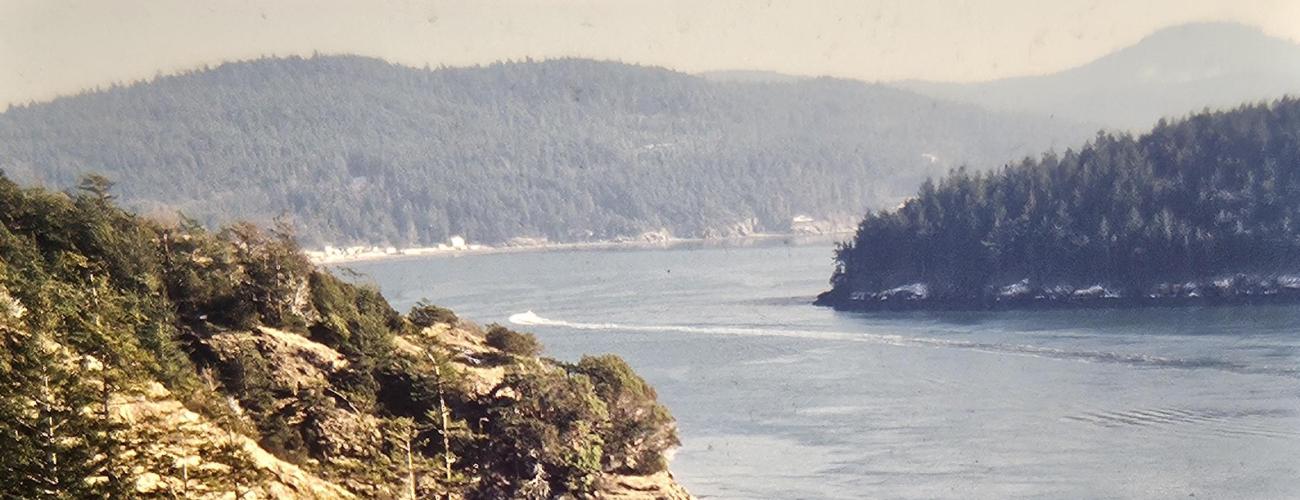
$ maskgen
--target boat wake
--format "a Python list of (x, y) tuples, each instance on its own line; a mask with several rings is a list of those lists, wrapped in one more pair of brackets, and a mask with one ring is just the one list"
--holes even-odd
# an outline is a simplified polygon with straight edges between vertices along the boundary
[(691, 334), (772, 337), (867, 343), (906, 347), (933, 347), (959, 349), (1002, 355), (1013, 355), (1072, 361), (1122, 364), (1145, 367), (1188, 369), (1213, 369), (1242, 374), (1260, 374), (1300, 378), (1300, 369), (1291, 368), (1251, 366), (1226, 360), (1209, 358), (1181, 358), (1157, 356), (1144, 354), (1063, 349), (1021, 344), (1005, 344), (875, 333), (728, 327), (704, 327), (677, 325), (638, 325), (628, 324), (572, 322), (541, 317), (531, 310), (508, 317), (510, 323), (521, 326), (557, 327), (578, 330), (684, 333)]

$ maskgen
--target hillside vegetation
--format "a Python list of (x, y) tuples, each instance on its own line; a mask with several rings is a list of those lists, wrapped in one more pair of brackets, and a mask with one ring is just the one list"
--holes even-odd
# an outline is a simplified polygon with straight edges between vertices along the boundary
[(116, 208), (104, 178), (86, 178), (74, 194), (22, 188), (0, 175), (0, 450), (0, 490), (5, 498), (423, 498), (448, 496), (458, 498), (687, 498), (667, 473), (665, 452), (678, 444), (674, 421), (650, 387), (616, 356), (585, 357), (573, 365), (538, 357), (539, 345), (530, 335), (495, 326), (487, 332), (446, 310), (423, 302), (405, 316), (393, 310), (376, 289), (354, 285), (307, 262), (287, 232), (238, 223), (213, 233), (189, 221), (164, 225)]
[(1083, 148), (1026, 160), (991, 173), (956, 171), (936, 184), (926, 181), (917, 196), (895, 211), (869, 213), (861, 223), (854, 239), (838, 248), (831, 290), (819, 302), (844, 308), (945, 307), (990, 307), (1004, 304), (1060, 302), (1126, 304), (1141, 301), (1277, 300), (1296, 297), (1300, 285), (1300, 195), (1300, 100), (1284, 99), (1271, 104), (1246, 106), (1228, 112), (1204, 113), (1173, 123), (1162, 122), (1148, 133), (1136, 138), (1125, 134), (1101, 134)]
[(481, 67), (420, 70), (359, 57), (320, 57), (247, 61), (8, 110), (0, 115), (0, 167), (19, 183), (66, 188), (86, 173), (101, 173), (119, 183), (123, 202), (143, 213), (181, 212), (208, 225), (229, 220), (270, 221), (285, 214), (305, 244), (387, 243), (398, 246), (439, 243), (456, 234), (479, 243), (501, 243), (517, 236), (576, 242), (634, 236), (663, 229), (682, 237), (730, 236), (757, 231), (785, 232), (798, 214), (849, 225), (864, 208), (894, 205), (924, 177), (966, 163), (986, 165), (1086, 139), (1089, 130), (1048, 118), (989, 112), (881, 86), (843, 80), (815, 79), (778, 83), (726, 83), (658, 68), (586, 60), (504, 63)]

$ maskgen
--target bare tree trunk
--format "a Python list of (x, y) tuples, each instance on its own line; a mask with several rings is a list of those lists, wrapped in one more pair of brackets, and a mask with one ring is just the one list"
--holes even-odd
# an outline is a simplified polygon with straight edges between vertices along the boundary
[[(243, 495), (240, 478), (237, 472), (239, 468), (246, 466), (246, 464), (236, 465), (233, 459), (231, 464), (232, 478), (232, 486), (234, 490), (235, 500), (241, 500)], [(241, 451), (243, 449), (242, 442), (238, 442), (231, 423), (227, 423), (228, 444), (233, 447), (238, 446)]]
[(59, 478), (59, 457), (55, 442), (57, 429), (53, 414), (52, 401), (53, 396), (50, 386), (49, 373), (42, 373), (42, 380), (43, 391), (41, 404), (46, 414), (45, 422), (46, 426), (44, 430), (45, 445), (47, 446), (47, 459), (50, 470), (50, 475), (44, 479), (51, 496), (58, 498), (63, 496), (62, 489)]
[(416, 478), (413, 465), (412, 446), (411, 440), (414, 429), (407, 429), (404, 439), (406, 459), (406, 465), (408, 477), (408, 498), (414, 500), (417, 498), (416, 483)]
[(452, 461), (448, 431), (449, 423), (449, 419), (442, 387), (442, 382), (440, 368), (437, 362), (430, 357), (434, 361), (435, 381), (435, 387), (438, 394), (439, 402), (439, 409), (441, 424), (440, 432), (443, 440), (444, 458), (444, 466), (445, 480), (450, 483), (452, 479)]
[(103, 434), (102, 451), (104, 455), (103, 469), (105, 477), (114, 485), (117, 481), (116, 473), (114, 469), (116, 452), (113, 431), (111, 408), (111, 400), (113, 389), (106, 362), (101, 361), (101, 410), (100, 415), (101, 423), (104, 427)]

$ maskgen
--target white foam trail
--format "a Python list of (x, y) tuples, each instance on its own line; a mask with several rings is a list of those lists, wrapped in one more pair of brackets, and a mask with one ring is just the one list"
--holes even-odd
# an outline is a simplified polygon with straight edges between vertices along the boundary
[(512, 315), (507, 319), (513, 324), (524, 326), (541, 326), (562, 327), (581, 330), (595, 330), (649, 332), (664, 332), (748, 336), (773, 336), (812, 339), (856, 341), (868, 341), (873, 339), (886, 342), (895, 341), (904, 341), (905, 337), (893, 335), (852, 334), (844, 332), (824, 332), (800, 330), (764, 330), (748, 328), (724, 327), (700, 327), (665, 325), (627, 325), (612, 323), (588, 323), (554, 320), (542, 317), (531, 311)]
[(1171, 358), (1141, 354), (1094, 351), (1077, 351), (1030, 345), (1001, 344), (874, 333), (744, 328), (736, 327), (701, 327), (670, 325), (629, 325), (613, 323), (590, 323), (555, 320), (543, 317), (530, 310), (512, 315), (507, 319), (510, 323), (522, 326), (543, 326), (587, 330), (643, 332), (662, 332), (719, 335), (776, 337), (868, 343), (893, 346), (954, 348), (999, 355), (1013, 355), (1049, 359), (1127, 364), (1132, 365), (1188, 369), (1209, 368), (1237, 373), (1266, 374), (1293, 377), (1300, 376), (1300, 371), (1288, 368), (1251, 367), (1223, 360)]

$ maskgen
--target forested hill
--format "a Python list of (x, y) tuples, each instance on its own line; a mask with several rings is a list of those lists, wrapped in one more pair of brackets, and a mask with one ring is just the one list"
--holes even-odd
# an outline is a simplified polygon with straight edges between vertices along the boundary
[(677, 236), (711, 236), (755, 230), (783, 231), (797, 215), (852, 218), (866, 208), (896, 204), (921, 179), (960, 164), (990, 165), (1048, 148), (1078, 144), (1091, 133), (1058, 120), (989, 112), (881, 86), (826, 78), (776, 83), (717, 82), (664, 69), (585, 60), (507, 63), (473, 68), (420, 70), (360, 57), (319, 57), (242, 62), (7, 110), (0, 117), (0, 167), (18, 182), (64, 188), (86, 172), (100, 172), (118, 183), (123, 202), (146, 213), (177, 210), (206, 223), (244, 218), (265, 221), (287, 213), (305, 243), (435, 243), (457, 234), (488, 244), (523, 235), (569, 241), (633, 236), (664, 227)]
[(818, 302), (843, 308), (988, 307), (1034, 303), (1121, 304), (1133, 303), (1279, 300), (1300, 294), (1300, 201), (1300, 100), (1284, 99), (1273, 104), (1242, 107), (1232, 111), (1197, 115), (1175, 123), (1161, 123), (1142, 137), (1102, 134), (1081, 149), (1024, 161), (991, 173), (954, 172), (936, 185), (926, 181), (917, 196), (896, 211), (871, 213), (861, 222), (856, 237), (837, 251), (838, 266), (831, 281), (833, 286)]

